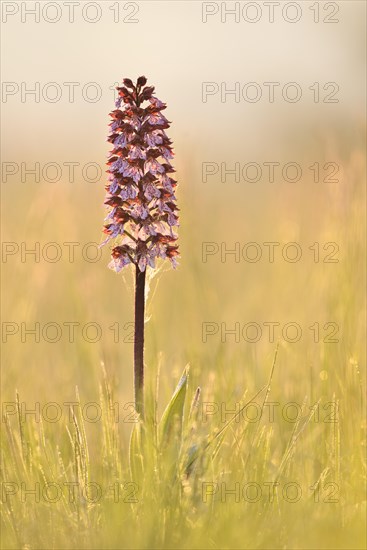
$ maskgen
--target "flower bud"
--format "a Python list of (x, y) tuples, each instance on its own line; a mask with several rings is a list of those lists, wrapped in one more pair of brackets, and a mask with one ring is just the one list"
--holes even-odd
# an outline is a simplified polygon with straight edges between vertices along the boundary
[(147, 81), (146, 77), (144, 76), (140, 76), (137, 81), (137, 85), (140, 86), (145, 86), (145, 85)]

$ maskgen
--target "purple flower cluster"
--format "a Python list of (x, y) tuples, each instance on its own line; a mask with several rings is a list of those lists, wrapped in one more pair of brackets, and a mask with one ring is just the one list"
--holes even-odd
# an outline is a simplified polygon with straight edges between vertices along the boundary
[(108, 141), (114, 145), (109, 155), (107, 194), (105, 202), (109, 209), (104, 230), (107, 237), (102, 244), (106, 244), (111, 239), (118, 239), (112, 251), (112, 261), (108, 266), (118, 272), (127, 265), (136, 264), (142, 273), (148, 265), (154, 269), (156, 258), (168, 258), (176, 268), (179, 252), (176, 244), (177, 236), (174, 229), (178, 225), (178, 209), (176, 205), (175, 189), (178, 183), (170, 176), (175, 171), (170, 162), (173, 157), (172, 144), (165, 131), (170, 125), (162, 112), (167, 107), (154, 94), (154, 87), (145, 86), (148, 79), (141, 75), (135, 84), (129, 79), (123, 79), (123, 87), (118, 87), (119, 97), (116, 102), (116, 108), (110, 115), (112, 119)]

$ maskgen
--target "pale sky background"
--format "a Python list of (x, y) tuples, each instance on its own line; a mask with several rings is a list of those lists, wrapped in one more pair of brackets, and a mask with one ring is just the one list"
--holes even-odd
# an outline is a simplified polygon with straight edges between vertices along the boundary
[[(169, 106), (168, 114), (174, 122), (173, 136), (198, 155), (215, 154), (219, 151), (254, 154), (275, 148), (274, 137), (289, 139), (290, 134), (304, 132), (302, 125), (305, 121), (321, 125), (335, 119), (357, 121), (364, 109), (365, 75), (364, 34), (365, 2), (348, 0), (339, 3), (338, 24), (312, 23), (311, 2), (300, 1), (303, 11), (301, 20), (294, 24), (284, 22), (278, 14), (273, 24), (267, 22), (266, 9), (262, 6), (263, 16), (259, 23), (235, 22), (229, 16), (226, 23), (220, 23), (220, 14), (210, 17), (206, 24), (202, 23), (202, 2), (178, 1), (167, 2), (145, 1), (138, 3), (139, 11), (135, 16), (140, 23), (113, 23), (112, 2), (101, 2), (102, 18), (94, 25), (81, 19), (81, 5), (75, 8), (75, 23), (67, 23), (68, 12), (63, 6), (61, 20), (53, 24), (42, 21), (36, 24), (28, 14), (25, 24), (20, 22), (20, 13), (8, 17), (8, 22), (2, 25), (2, 78), (4, 82), (25, 82), (30, 88), (34, 82), (40, 82), (41, 88), (48, 82), (80, 82), (74, 104), (68, 104), (66, 87), (60, 101), (54, 104), (42, 101), (37, 105), (31, 96), (22, 105), (19, 93), (2, 104), (3, 130), (6, 135), (3, 145), (3, 157), (41, 158), (71, 156), (75, 150), (88, 157), (100, 157), (99, 132), (105, 132), (105, 118), (112, 102), (111, 85), (127, 75), (133, 78), (144, 73)], [(242, 101), (238, 105), (230, 97), (227, 103), (221, 105), (219, 95), (211, 98), (204, 105), (201, 100), (201, 87), (204, 82), (227, 82), (229, 88), (235, 83), (277, 81), (283, 83), (295, 81), (303, 87), (304, 99), (293, 105), (280, 101), (271, 106), (264, 99), (253, 105)], [(313, 104), (308, 88), (314, 81), (339, 83), (339, 104)], [(102, 87), (103, 97), (95, 104), (84, 102), (79, 89), (88, 82), (96, 82)], [(15, 120), (22, 120), (21, 137)], [(130, 8), (121, 11), (122, 17), (131, 12)], [(238, 137), (237, 142), (227, 136)]]

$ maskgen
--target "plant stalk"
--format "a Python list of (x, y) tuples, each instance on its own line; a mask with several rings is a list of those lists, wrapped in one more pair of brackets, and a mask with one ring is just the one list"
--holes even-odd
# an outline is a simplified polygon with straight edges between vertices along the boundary
[(135, 291), (135, 315), (134, 338), (134, 381), (135, 403), (136, 412), (143, 418), (144, 416), (144, 336), (145, 304), (145, 290), (146, 270), (142, 272), (140, 271), (138, 266), (136, 264)]

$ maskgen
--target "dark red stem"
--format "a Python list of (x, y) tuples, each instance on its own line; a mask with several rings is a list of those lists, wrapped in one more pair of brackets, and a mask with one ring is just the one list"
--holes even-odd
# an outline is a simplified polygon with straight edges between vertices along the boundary
[(143, 418), (144, 414), (144, 330), (145, 308), (145, 288), (146, 270), (143, 272), (140, 271), (138, 266), (136, 264), (135, 295), (135, 320), (134, 355), (134, 379), (135, 401), (136, 412)]

